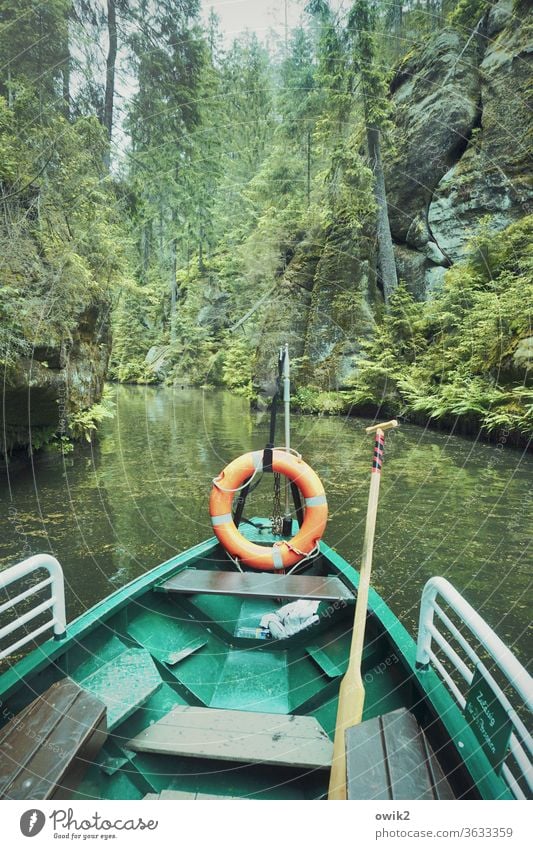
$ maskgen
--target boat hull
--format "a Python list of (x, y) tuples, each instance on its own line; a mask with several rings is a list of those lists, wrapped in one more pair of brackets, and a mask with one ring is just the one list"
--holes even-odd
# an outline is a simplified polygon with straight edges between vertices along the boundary
[[(209, 752), (165, 754), (133, 750), (128, 743), (173, 711), (188, 707), (283, 717), (310, 717), (333, 739), (339, 686), (347, 664), (354, 605), (346, 597), (322, 602), (319, 622), (285, 640), (259, 640), (239, 636), (243, 628), (255, 627), (264, 613), (278, 609), (283, 602), (282, 598), (233, 593), (168, 593), (163, 586), (186, 569), (230, 573), (236, 569), (213, 538), (167, 561), (109, 596), (70, 624), (62, 641), (47, 640), (0, 676), (2, 723), (6, 722), (58, 680), (68, 676), (107, 705), (108, 739), (75, 791), (56, 791), (56, 798), (138, 799), (163, 793), (188, 793), (235, 798), (282, 799), (314, 799), (326, 797), (329, 771), (318, 765), (302, 765), (296, 757), (281, 764), (209, 756)], [(466, 722), (436, 675), (416, 669), (416, 644), (383, 599), (371, 589), (362, 675), (366, 693), (363, 721), (404, 707), (413, 713), (426, 732), (458, 798), (511, 798), (500, 777), (486, 770), (482, 758), (466, 764), (459, 744), (469, 737)], [(308, 574), (339, 579), (349, 596), (357, 594), (358, 572), (325, 543)], [(252, 530), (265, 544), (269, 535)]]

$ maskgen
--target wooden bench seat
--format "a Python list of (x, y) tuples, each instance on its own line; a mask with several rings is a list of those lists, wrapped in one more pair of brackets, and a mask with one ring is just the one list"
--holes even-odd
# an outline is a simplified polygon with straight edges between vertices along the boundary
[(142, 799), (151, 801), (162, 800), (183, 800), (187, 801), (196, 800), (213, 800), (224, 801), (245, 799), (248, 797), (242, 797), (212, 794), (200, 792), (174, 791), (169, 790), (164, 790), (159, 793), (150, 793), (145, 795)]
[(60, 798), (60, 794), (75, 787), (105, 741), (107, 735), (106, 708), (98, 699), (83, 690), (71, 679), (66, 678), (54, 684), (0, 730), (0, 799), (37, 799)]
[(339, 578), (330, 576), (324, 577), (312, 575), (290, 575), (270, 573), (247, 573), (194, 569), (186, 569), (158, 586), (156, 590), (167, 593), (232, 595), (261, 598), (308, 599), (333, 602), (335, 601), (354, 602), (354, 595)]
[(407, 710), (403, 708), (366, 721), (346, 730), (347, 778), (347, 798), (355, 800), (418, 800), (455, 799), (454, 794), (426, 738), (415, 717)]
[(138, 752), (252, 763), (257, 763), (311, 769), (330, 769), (333, 746), (326, 732), (314, 717), (250, 712), (221, 709), (178, 706), (157, 722), (152, 725), (128, 742), (127, 748)]

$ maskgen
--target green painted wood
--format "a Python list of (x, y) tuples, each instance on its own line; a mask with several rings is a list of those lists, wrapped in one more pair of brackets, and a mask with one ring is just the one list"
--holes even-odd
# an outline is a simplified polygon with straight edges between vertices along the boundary
[(80, 685), (86, 690), (92, 693), (107, 706), (108, 726), (110, 730), (122, 722), (150, 698), (153, 693), (161, 686), (162, 680), (148, 652), (143, 649), (128, 649), (91, 674), (79, 680)]
[[(164, 596), (152, 592), (153, 586), (190, 567), (226, 569), (228, 562), (214, 537), (139, 577), (98, 604), (69, 625), (66, 639), (62, 641), (48, 640), (0, 677), (0, 698), (7, 709), (16, 713), (28, 703), (36, 693), (43, 692), (58, 675), (76, 673), (83, 656), (89, 665), (101, 663), (108, 650), (102, 647), (111, 633), (117, 641), (126, 640), (127, 625), (145, 605), (164, 618), (163, 608), (152, 602), (156, 597), (163, 601)], [(402, 705), (413, 705), (419, 718), (434, 723), (440, 719), (443, 729), (439, 726), (442, 743), (451, 739), (458, 758), (464, 761), (482, 798), (514, 798), (506, 784), (491, 766), (461, 711), (454, 703), (447, 689), (433, 670), (417, 670), (415, 666), (415, 643), (390, 609), (375, 591), (371, 590), (369, 598), (369, 626), (378, 631), (387, 644), (383, 657), (393, 658), (393, 666), (382, 674), (373, 674), (367, 689), (366, 718)], [(196, 617), (199, 627), (212, 630), (208, 645), (168, 667), (169, 675), (184, 672), (183, 682), (175, 675), (177, 691), (192, 705), (198, 698), (209, 702), (216, 690), (233, 638), (233, 630), (224, 629), (225, 604), (213, 606), (208, 617), (196, 608), (199, 598), (217, 600), (215, 596), (196, 596), (194, 605), (188, 604), (188, 614)], [(333, 728), (336, 703), (337, 677), (328, 678), (319, 665), (315, 666), (317, 683), (314, 691), (306, 661), (300, 674), (288, 676), (289, 710), (313, 711), (327, 729)], [(137, 785), (121, 769), (101, 787), (103, 772), (98, 768), (98, 778), (84, 779), (89, 799), (100, 794), (105, 798), (143, 798)], [(321, 541), (321, 562), (356, 592), (359, 579), (357, 571), (326, 544)], [(149, 722), (150, 718), (142, 705), (124, 724)], [(303, 657), (303, 642), (300, 649), (286, 653), (287, 669)], [(332, 635), (331, 641), (340, 645), (348, 636)], [(205, 660), (198, 662), (203, 653), (212, 657), (212, 671)], [(249, 657), (266, 650), (255, 646), (249, 649)], [(273, 542), (267, 532), (260, 532), (261, 539), (266, 543)], [(247, 795), (246, 787), (237, 783), (240, 793)], [(281, 795), (289, 797), (292, 791), (288, 786)], [(220, 623), (211, 624), (210, 615), (215, 615)], [(220, 601), (232, 602), (235, 597), (225, 596)], [(263, 784), (259, 778), (257, 788), (261, 795)], [(194, 685), (188, 691), (186, 677)], [(336, 662), (336, 653), (329, 658)], [(237, 688), (233, 696), (240, 697)], [(155, 695), (145, 704), (150, 705)]]
[(317, 721), (312, 717), (186, 707), (177, 707), (165, 717), (128, 742), (127, 746), (134, 751), (179, 756), (314, 769), (328, 769), (331, 763), (332, 743)]
[(0, 676), (0, 698), (6, 699), (14, 692), (20, 689), (21, 683), (48, 667), (51, 662), (63, 657), (71, 650), (82, 644), (87, 646), (89, 636), (99, 628), (101, 624), (141, 597), (157, 583), (185, 568), (212, 555), (218, 549), (218, 540), (213, 537), (179, 554), (137, 578), (108, 596), (68, 624), (66, 637), (60, 641), (49, 639), (17, 663), (12, 666)]
[(243, 797), (236, 796), (184, 791), (167, 790), (157, 794), (147, 794), (143, 799), (152, 801), (159, 800), (184, 800), (188, 801), (195, 800), (217, 800), (222, 801), (235, 800), (239, 800)]
[(207, 645), (208, 640), (204, 629), (196, 623), (188, 619), (169, 605), (168, 608), (156, 609), (142, 609), (128, 624), (127, 633), (155, 657), (161, 661), (172, 666), (177, 664), (190, 655)]
[(289, 698), (290, 694), (288, 680), (287, 655), (283, 652), (254, 651), (234, 649), (227, 656), (210, 703), (211, 707), (224, 708), (238, 708), (244, 711), (257, 711), (275, 713), (287, 713), (290, 709)]

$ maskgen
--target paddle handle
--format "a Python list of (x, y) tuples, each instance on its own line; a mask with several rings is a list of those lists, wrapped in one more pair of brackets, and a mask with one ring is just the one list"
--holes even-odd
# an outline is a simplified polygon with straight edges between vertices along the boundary
[(328, 800), (345, 800), (347, 796), (347, 787), (345, 734), (347, 729), (362, 722), (365, 693), (361, 672), (372, 562), (373, 550), (383, 455), (385, 431), (398, 426), (397, 420), (374, 426), (366, 431), (375, 433), (374, 452), (360, 574), (348, 667), (340, 686), (338, 708), (328, 796)]
[(394, 419), (387, 422), (371, 426), (365, 428), (365, 433), (369, 434), (380, 431), (384, 432), (394, 428), (398, 427), (398, 421)]

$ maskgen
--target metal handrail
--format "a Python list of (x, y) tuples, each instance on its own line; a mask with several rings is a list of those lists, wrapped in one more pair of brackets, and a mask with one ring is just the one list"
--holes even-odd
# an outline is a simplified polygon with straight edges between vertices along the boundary
[[(419, 622), (416, 661), (417, 668), (422, 671), (432, 665), (446, 684), (461, 708), (465, 708), (467, 698), (432, 648), (433, 640), (468, 686), (472, 683), (475, 668), (488, 683), (495, 697), (505, 710), (514, 729), (510, 739), (510, 751), (521, 772), (515, 776), (507, 762), (502, 766), (502, 774), (516, 798), (526, 798), (517, 780), (524, 778), (530, 789), (533, 789), (533, 771), (531, 761), (533, 753), (533, 739), (504, 692), (472, 646), (437, 602), (437, 596), (441, 597), (467, 627), (478, 642), (487, 652), (530, 711), (533, 709), (533, 680), (527, 671), (485, 621), (448, 581), (441, 577), (433, 577), (426, 584), (422, 593)], [(435, 615), (444, 626), (471, 663), (473, 668), (469, 667), (436, 626)]]
[(18, 603), (38, 593), (47, 586), (51, 586), (51, 596), (47, 599), (6, 625), (0, 629), (0, 639), (4, 638), (47, 610), (51, 609), (52, 618), (32, 631), (0, 651), (0, 660), (8, 657), (11, 653), (52, 627), (56, 639), (63, 639), (66, 633), (66, 618), (64, 588), (64, 580), (62, 568), (57, 559), (48, 554), (37, 554), (12, 567), (0, 572), (0, 590), (5, 589), (13, 583), (40, 569), (47, 569), (49, 577), (20, 593), (0, 606), (0, 614), (11, 609)]

